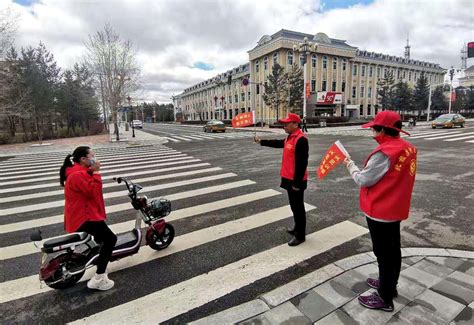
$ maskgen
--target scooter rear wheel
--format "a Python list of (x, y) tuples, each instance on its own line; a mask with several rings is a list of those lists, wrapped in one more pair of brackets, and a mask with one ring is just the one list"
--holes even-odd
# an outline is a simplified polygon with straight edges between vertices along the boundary
[(161, 250), (166, 248), (170, 245), (173, 240), (175, 235), (175, 231), (173, 226), (172, 225), (167, 223), (164, 229), (162, 234), (158, 234), (154, 232), (148, 242), (148, 244), (152, 249), (157, 250)]
[[(81, 279), (85, 272), (85, 270), (79, 273), (60, 280), (63, 276), (62, 266), (65, 266), (67, 270), (71, 270), (78, 266), (78, 263), (73, 259), (79, 258), (78, 254), (75, 254), (72, 258), (72, 262), (71, 260), (61, 263), (60, 267), (56, 270), (52, 276), (44, 280), (47, 286), (53, 289), (63, 290), (69, 288), (73, 286)], [(64, 259), (63, 255), (58, 256), (54, 259), (60, 259), (58, 258)]]

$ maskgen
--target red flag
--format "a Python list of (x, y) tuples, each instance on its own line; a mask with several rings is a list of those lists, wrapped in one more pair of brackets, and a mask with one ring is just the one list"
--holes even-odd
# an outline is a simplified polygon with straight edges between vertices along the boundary
[(310, 83), (308, 82), (307, 81), (305, 86), (306, 92), (306, 98), (309, 98), (310, 96)]
[(238, 127), (243, 127), (252, 125), (255, 123), (254, 120), (254, 112), (252, 111), (253, 112), (248, 112), (239, 114), (235, 116), (232, 120), (232, 126), (233, 128)]
[(345, 157), (349, 157), (347, 152), (339, 141), (335, 142), (328, 150), (326, 154), (323, 158), (317, 170), (318, 178), (322, 179), (333, 169), (344, 160)]

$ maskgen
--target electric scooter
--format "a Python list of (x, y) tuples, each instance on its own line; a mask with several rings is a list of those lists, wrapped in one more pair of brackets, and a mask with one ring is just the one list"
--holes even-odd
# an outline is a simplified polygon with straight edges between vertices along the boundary
[[(74, 286), (81, 278), (87, 269), (94, 266), (99, 255), (100, 245), (96, 243), (91, 235), (84, 232), (76, 232), (46, 240), (41, 248), (41, 259), (39, 277), (46, 285), (54, 289), (64, 289)], [(142, 219), (147, 226), (145, 236), (146, 242), (152, 249), (161, 250), (169, 246), (173, 240), (175, 234), (174, 227), (163, 219), (171, 212), (171, 202), (164, 198), (148, 201), (146, 196), (140, 197), (136, 194), (143, 188), (139, 185), (135, 184), (123, 177), (113, 178), (119, 184), (123, 182), (126, 186), (133, 207), (137, 212), (134, 228), (128, 232), (117, 234), (117, 240), (110, 262), (138, 253), (142, 239)], [(29, 237), (33, 242), (42, 241), (41, 231), (39, 229)]]

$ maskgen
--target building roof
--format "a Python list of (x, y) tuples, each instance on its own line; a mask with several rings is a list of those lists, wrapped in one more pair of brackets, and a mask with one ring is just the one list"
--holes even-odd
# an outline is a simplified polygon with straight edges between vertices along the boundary
[(467, 74), (469, 74), (473, 73), (474, 75), (474, 65), (473, 65), (468, 68), (463, 71)]

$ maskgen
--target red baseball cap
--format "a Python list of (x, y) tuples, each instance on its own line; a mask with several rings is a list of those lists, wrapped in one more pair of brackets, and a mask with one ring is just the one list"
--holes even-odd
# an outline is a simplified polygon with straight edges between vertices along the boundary
[(394, 111), (387, 110), (381, 112), (376, 115), (373, 121), (367, 123), (362, 125), (362, 128), (369, 128), (375, 126), (380, 126), (390, 128), (404, 133), (408, 135), (410, 135), (409, 133), (394, 126), (396, 122), (401, 122), (401, 118), (399, 114), (398, 113)]
[(301, 120), (298, 114), (290, 113), (288, 113), (287, 117), (284, 119), (279, 120), (280, 123), (291, 123), (289, 122), (301, 123)]

